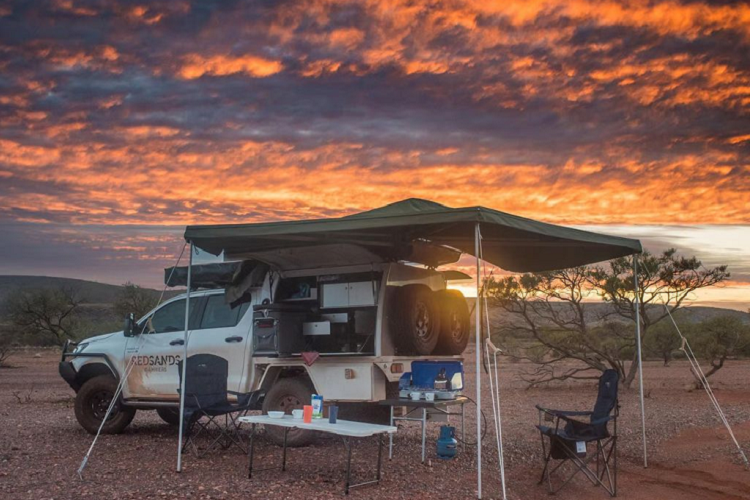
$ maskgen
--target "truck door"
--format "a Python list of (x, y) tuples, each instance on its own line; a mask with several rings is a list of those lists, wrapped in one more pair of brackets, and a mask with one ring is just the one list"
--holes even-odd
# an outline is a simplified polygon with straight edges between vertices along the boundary
[(247, 352), (250, 339), (252, 321), (243, 320), (251, 304), (245, 303), (233, 308), (225, 302), (224, 293), (208, 295), (199, 326), (193, 331), (189, 339), (188, 350), (190, 356), (205, 353), (217, 355), (228, 360), (229, 371), (227, 389), (239, 392), (244, 373), (248, 370), (246, 357), (250, 358)]
[[(155, 311), (150, 317), (150, 327), (144, 323), (137, 327), (142, 333), (128, 339), (125, 355), (126, 362), (133, 361), (133, 366), (127, 380), (125, 397), (130, 398), (168, 400), (179, 400), (177, 389), (179, 385), (178, 365), (184, 354), (184, 335), (185, 299), (181, 298), (166, 303)], [(203, 298), (191, 298), (191, 327), (195, 327), (196, 320), (202, 311)]]

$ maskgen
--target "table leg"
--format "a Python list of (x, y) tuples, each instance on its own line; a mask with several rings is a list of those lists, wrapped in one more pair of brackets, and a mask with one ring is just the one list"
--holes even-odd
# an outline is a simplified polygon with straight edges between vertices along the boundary
[(283, 448), (282, 462), (282, 466), (281, 471), (285, 471), (286, 464), (287, 442), (287, 437), (289, 429), (287, 426), (284, 431)]
[(423, 407), (422, 412), (422, 462), (424, 465), (425, 459), (426, 434), (426, 421), (427, 409)]
[[(392, 460), (393, 440), (393, 433), (389, 433), (389, 460)], [(390, 426), (394, 426), (394, 408), (392, 405), (390, 408)]]
[(461, 422), (462, 444), (462, 448), (465, 452), (466, 449), (465, 432), (465, 404), (461, 404)]
[(378, 452), (377, 475), (377, 482), (380, 482), (381, 476), (382, 451), (383, 443), (382, 434), (378, 434)]
[(347, 455), (348, 453), (347, 462), (346, 478), (345, 487), (345, 495), (349, 495), (349, 489), (351, 481), (351, 467), (352, 447), (352, 443), (347, 438), (343, 438), (345, 446), (347, 449)]
[(248, 479), (252, 478), (253, 459), (254, 451), (254, 438), (256, 425), (254, 422), (251, 427), (251, 431), (249, 451), (248, 452), (249, 456), (248, 475)]

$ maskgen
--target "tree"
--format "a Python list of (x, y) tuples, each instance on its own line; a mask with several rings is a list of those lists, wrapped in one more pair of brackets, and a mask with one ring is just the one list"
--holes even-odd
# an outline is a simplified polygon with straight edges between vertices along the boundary
[(6, 304), (7, 317), (17, 336), (26, 335), (59, 345), (63, 344), (66, 340), (75, 338), (75, 330), (78, 320), (78, 312), (81, 301), (74, 290), (66, 287), (52, 289), (43, 289), (19, 291), (8, 298)]
[[(641, 327), (641, 342), (646, 337), (651, 327), (668, 316), (667, 307), (672, 315), (698, 289), (716, 285), (728, 279), (730, 275), (725, 265), (708, 269), (695, 257), (688, 258), (679, 256), (675, 249), (669, 249), (657, 256), (645, 250), (638, 258), (638, 277)], [(636, 298), (634, 294), (632, 259), (623, 257), (610, 261), (608, 266), (593, 267), (591, 285), (597, 289), (604, 301), (613, 305), (615, 314), (630, 321), (636, 322)], [(634, 352), (632, 362), (624, 380), (624, 385), (629, 388), (637, 373), (637, 352)]]
[(0, 331), (0, 367), (6, 367), (9, 357), (15, 353), (16, 347), (15, 342), (13, 342), (9, 333), (5, 331)]
[[(598, 378), (601, 371), (609, 368), (617, 370), (623, 384), (629, 388), (637, 372), (637, 356), (635, 332), (635, 301), (632, 263), (629, 259), (621, 258), (609, 262), (609, 266), (579, 267), (549, 272), (512, 276), (495, 281), (491, 280), (485, 285), (492, 304), (509, 313), (510, 322), (500, 326), (499, 333), (506, 338), (500, 340), (514, 357), (533, 361), (537, 366), (527, 379), (532, 385), (554, 380)], [(674, 313), (695, 290), (720, 283), (729, 277), (725, 266), (705, 270), (697, 259), (680, 257), (671, 249), (658, 256), (645, 252), (638, 259), (639, 300), (644, 304), (641, 314), (641, 340), (648, 334), (650, 327), (666, 316), (662, 300)], [(586, 314), (585, 303), (596, 298), (602, 299), (612, 307), (598, 315)], [(508, 336), (520, 336), (529, 340), (509, 348), (506, 342)], [(563, 361), (578, 361), (574, 366)], [(633, 360), (626, 369), (627, 359)]]
[[(532, 385), (558, 380), (575, 379), (595, 379), (608, 367), (624, 373), (620, 352), (629, 345), (626, 325), (609, 323), (594, 329), (589, 324), (584, 309), (584, 301), (596, 296), (597, 291), (590, 286), (592, 269), (585, 267), (577, 267), (564, 270), (508, 277), (498, 280), (490, 280), (485, 284), (490, 304), (510, 313), (510, 322), (500, 327), (501, 338), (500, 342), (514, 358), (532, 361), (537, 367), (521, 376)], [(525, 344), (508, 342), (508, 338), (522, 337), (528, 340)], [(580, 362), (573, 366), (560, 363), (567, 360), (575, 360)]]
[(136, 319), (140, 318), (156, 306), (158, 299), (155, 295), (152, 290), (146, 289), (127, 281), (123, 286), (122, 290), (118, 292), (118, 294), (113, 305), (114, 312), (119, 318), (123, 318), (132, 312)]
[[(706, 379), (720, 370), (724, 365), (727, 359), (742, 354), (750, 345), (750, 328), (737, 317), (724, 315), (702, 321), (697, 327), (686, 335), (696, 357), (707, 361), (710, 365), (709, 371), (703, 371)], [(696, 384), (699, 388), (701, 383), (699, 375), (694, 373), (697, 380)]]
[[(672, 353), (681, 346), (681, 340), (671, 321), (665, 319), (651, 326), (649, 333), (644, 339), (644, 343), (643, 348), (646, 355), (655, 356), (663, 359), (664, 366), (668, 366), (672, 357)], [(683, 334), (691, 330), (692, 325), (686, 324), (680, 324), (679, 327)]]

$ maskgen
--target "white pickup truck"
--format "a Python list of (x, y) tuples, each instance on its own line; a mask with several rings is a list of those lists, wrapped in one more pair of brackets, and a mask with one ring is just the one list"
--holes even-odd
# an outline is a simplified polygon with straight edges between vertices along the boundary
[[(448, 290), (444, 274), (433, 269), (400, 263), (377, 263), (368, 265), (321, 268), (282, 273), (268, 269), (257, 284), (247, 289), (239, 303), (228, 304), (223, 289), (196, 290), (190, 296), (188, 355), (210, 352), (229, 360), (228, 390), (243, 392), (265, 389), (262, 411), (301, 408), (315, 392), (329, 401), (356, 403), (375, 403), (396, 389), (401, 374), (410, 370), (411, 361), (418, 359), (456, 359), (465, 350), (469, 337), (469, 313), (466, 301), (459, 291)], [(75, 414), (80, 425), (90, 433), (96, 433), (128, 364), (134, 365), (123, 384), (122, 396), (102, 431), (117, 434), (129, 425), (137, 410), (156, 410), (161, 418), (172, 425), (178, 422), (178, 365), (183, 355), (185, 295), (167, 300), (138, 321), (131, 332), (123, 331), (97, 336), (64, 347), (59, 369), (61, 375), (76, 392)], [(311, 437), (303, 432), (289, 433), (288, 445), (305, 445)], [(310, 365), (302, 357), (301, 352), (316, 352), (320, 356)]]

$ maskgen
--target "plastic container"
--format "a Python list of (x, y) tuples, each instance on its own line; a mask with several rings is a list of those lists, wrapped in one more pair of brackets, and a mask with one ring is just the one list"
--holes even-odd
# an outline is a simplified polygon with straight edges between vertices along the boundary
[(310, 405), (304, 405), (303, 410), (303, 422), (306, 423), (312, 423), (313, 407)]
[(304, 410), (302, 409), (293, 409), (292, 411), (292, 415), (294, 419), (301, 419), (303, 418)]
[(323, 417), (323, 396), (314, 394), (311, 401), (312, 411), (312, 418), (318, 419)]
[(329, 412), (329, 423), (334, 424), (338, 423), (337, 422), (338, 410), (338, 406), (329, 406), (328, 410)]

